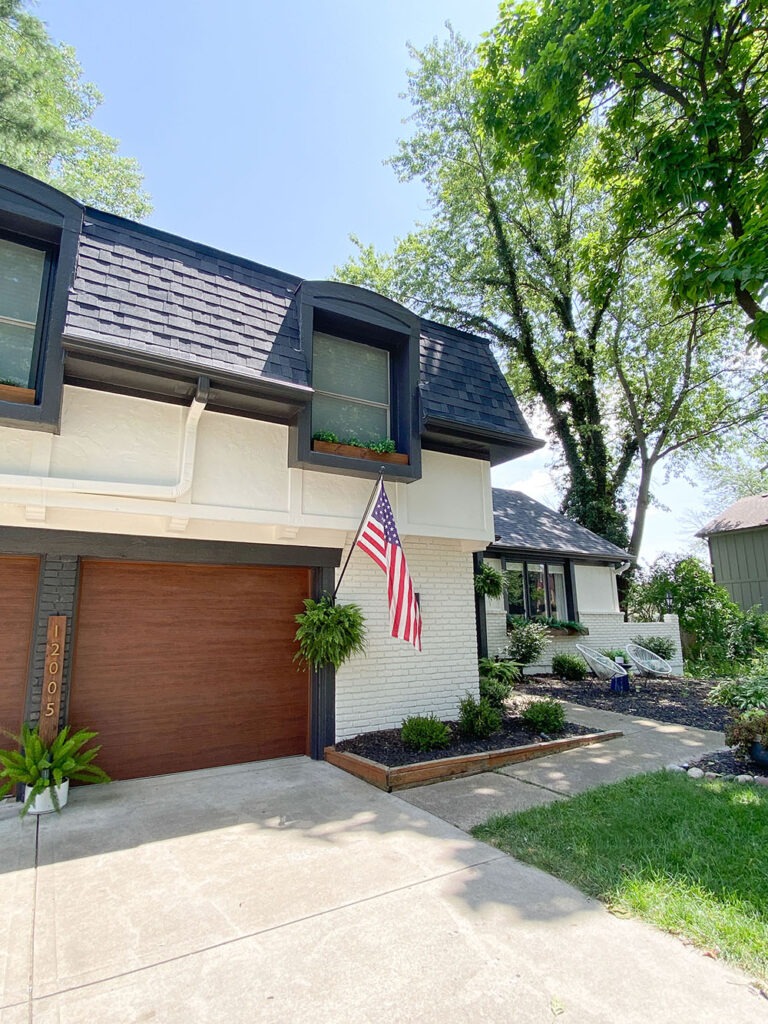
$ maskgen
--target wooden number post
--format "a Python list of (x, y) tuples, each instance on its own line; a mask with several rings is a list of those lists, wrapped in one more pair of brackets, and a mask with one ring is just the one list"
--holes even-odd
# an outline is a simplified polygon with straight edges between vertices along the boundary
[(48, 620), (47, 637), (39, 729), (41, 739), (46, 743), (51, 743), (58, 732), (66, 630), (66, 616), (50, 616)]

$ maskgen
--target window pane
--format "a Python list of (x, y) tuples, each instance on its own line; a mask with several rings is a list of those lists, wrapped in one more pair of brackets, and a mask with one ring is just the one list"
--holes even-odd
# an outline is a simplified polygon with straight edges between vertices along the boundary
[(556, 565), (547, 565), (548, 577), (548, 585), (549, 615), (563, 619), (567, 619), (567, 605), (565, 587), (564, 567)]
[(30, 381), (35, 340), (35, 329), (31, 327), (22, 327), (0, 322), (0, 381), (24, 387), (32, 386)]
[(543, 565), (538, 565), (528, 564), (528, 588), (530, 607), (529, 612), (531, 616), (542, 615), (546, 615), (545, 589), (544, 570)]
[(350, 341), (321, 334), (315, 334), (313, 340), (313, 387), (318, 390), (388, 405), (389, 400), (389, 356), (385, 350)]
[(508, 610), (510, 614), (524, 616), (525, 614), (523, 567), (521, 563), (507, 563), (508, 599)]
[(332, 431), (342, 440), (353, 436), (364, 442), (389, 438), (389, 417), (387, 408), (334, 398), (323, 395), (315, 395), (312, 404), (312, 432), (323, 430)]
[(0, 316), (25, 321), (35, 325), (37, 320), (45, 255), (43, 251), (0, 239)]

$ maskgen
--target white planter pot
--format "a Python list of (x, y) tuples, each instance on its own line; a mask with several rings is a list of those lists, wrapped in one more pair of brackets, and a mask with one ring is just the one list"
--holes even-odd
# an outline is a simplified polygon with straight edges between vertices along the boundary
[[(51, 795), (51, 788), (45, 790), (33, 800), (28, 810), (29, 814), (44, 814), (54, 812), (55, 808)], [(55, 788), (58, 796), (59, 807), (63, 808), (66, 804), (68, 800), (69, 780), (65, 779), (61, 785)], [(30, 787), (25, 787), (24, 795), (25, 801), (28, 797), (30, 792)]]

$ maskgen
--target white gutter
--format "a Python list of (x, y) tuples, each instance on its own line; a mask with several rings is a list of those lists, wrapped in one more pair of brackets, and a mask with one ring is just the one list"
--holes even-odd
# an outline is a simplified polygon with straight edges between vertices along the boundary
[(173, 501), (187, 493), (191, 488), (193, 477), (198, 427), (200, 419), (208, 400), (209, 380), (201, 376), (198, 381), (197, 393), (188, 409), (184, 428), (183, 445), (179, 468), (178, 479), (175, 484), (160, 485), (113, 481), (100, 481), (12, 474), (0, 474), (0, 489), (38, 490), (44, 492), (63, 492)]
[(632, 566), (632, 562), (628, 560), (615, 567), (614, 571), (616, 576), (622, 575)]

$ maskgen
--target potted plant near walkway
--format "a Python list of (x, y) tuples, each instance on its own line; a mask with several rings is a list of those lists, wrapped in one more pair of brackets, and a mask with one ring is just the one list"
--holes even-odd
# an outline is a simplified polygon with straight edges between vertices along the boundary
[(20, 784), (25, 787), (23, 804), (20, 813), (23, 818), (28, 813), (38, 814), (61, 810), (67, 803), (69, 780), (85, 783), (110, 782), (109, 776), (93, 762), (100, 750), (100, 746), (85, 748), (98, 734), (84, 728), (72, 733), (69, 724), (60, 730), (51, 743), (47, 745), (40, 737), (38, 727), (25, 724), (18, 735), (2, 730), (5, 735), (14, 740), (14, 748), (0, 749), (0, 799)]

